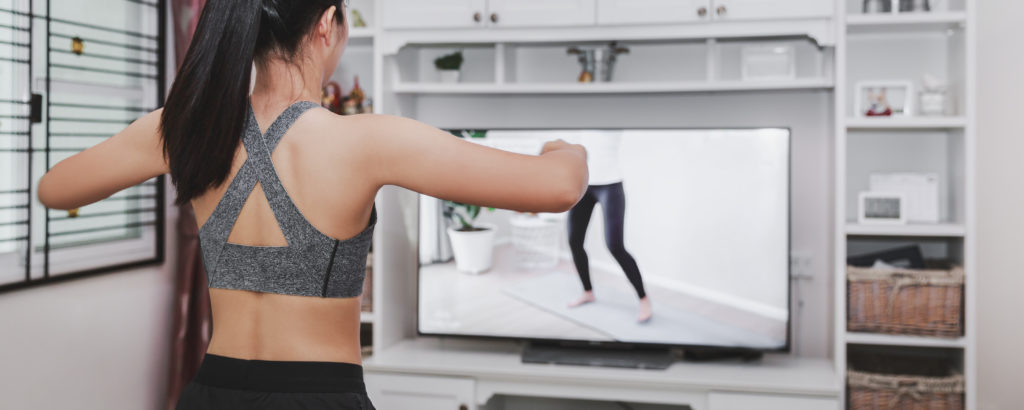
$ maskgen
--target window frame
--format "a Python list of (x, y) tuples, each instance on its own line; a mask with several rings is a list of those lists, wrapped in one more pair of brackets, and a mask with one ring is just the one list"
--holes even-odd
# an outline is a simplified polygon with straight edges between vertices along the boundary
[[(45, 0), (46, 14), (35, 14), (33, 7), (42, 0), (11, 0), (10, 6), (0, 4), (0, 13), (28, 24), (11, 29), (28, 34), (23, 57), (17, 49), (13, 49), (11, 58), (28, 67), (25, 88), (31, 95), (30, 101), (10, 101), (14, 104), (27, 105), (31, 115), (25, 120), (28, 142), (24, 153), (12, 151), (27, 164), (27, 174), (15, 174), (14, 180), (28, 180), (27, 192), (14, 195), (27, 195), (27, 208), (25, 215), (12, 218), (14, 230), (25, 230), (24, 234), (16, 234), (16, 243), (25, 243), (23, 249), (0, 254), (0, 267), (12, 267), (10, 276), (4, 275), (4, 280), (25, 274), (20, 281), (0, 283), (0, 293), (149, 266), (162, 265), (166, 258), (166, 213), (167, 183), (164, 175), (149, 180), (144, 185), (155, 187), (155, 192), (147, 193), (155, 203), (147, 205), (144, 214), (126, 210), (122, 215), (137, 214), (140, 220), (138, 237), (114, 238), (97, 242), (56, 248), (51, 247), (51, 211), (37, 202), (35, 181), (38, 177), (38, 155), (45, 158), (44, 164), (50, 164), (51, 121), (50, 110), (53, 103), (50, 99), (53, 84), (62, 81), (51, 77), (55, 50), (51, 45), (52, 38), (63, 33), (53, 30), (52, 24), (113, 32), (119, 29), (49, 16), (51, 0)], [(145, 64), (152, 68), (147, 75), (151, 83), (140, 86), (151, 91), (144, 100), (154, 99), (151, 109), (164, 105), (167, 76), (167, 0), (121, 0), (137, 5), (141, 13), (157, 21), (157, 33), (144, 35), (156, 45), (152, 53), (156, 60), (139, 64), (139, 71), (128, 75), (139, 75)], [(38, 54), (43, 56), (46, 69), (44, 78), (39, 78), (33, 67)], [(37, 39), (41, 29), (45, 37), (45, 46)], [(44, 224), (43, 237), (40, 242), (38, 224)], [(126, 26), (121, 33), (134, 35)], [(45, 138), (45, 148), (41, 147), (40, 138)], [(15, 74), (13, 84), (21, 81)], [(45, 132), (37, 132), (36, 128), (44, 128)], [(65, 81), (60, 86), (74, 83)], [(59, 259), (51, 257), (60, 253)]]

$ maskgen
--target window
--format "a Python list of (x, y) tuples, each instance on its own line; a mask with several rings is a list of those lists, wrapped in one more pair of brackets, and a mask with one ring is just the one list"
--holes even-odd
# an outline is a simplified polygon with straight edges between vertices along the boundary
[(75, 211), (46, 210), (37, 200), (35, 189), (40, 178), (50, 166), (113, 135), (139, 116), (161, 106), (165, 81), (165, 1), (157, 0), (0, 0), (0, 291), (14, 289), (143, 264), (157, 263), (163, 260), (164, 177), (156, 178)]

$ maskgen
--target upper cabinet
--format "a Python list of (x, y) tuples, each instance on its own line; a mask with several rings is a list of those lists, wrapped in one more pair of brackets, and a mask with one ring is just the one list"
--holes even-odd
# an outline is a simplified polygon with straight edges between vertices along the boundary
[(388, 28), (459, 28), (484, 26), (495, 27), (541, 27), (594, 25), (596, 20), (596, 0), (404, 0), (384, 0), (384, 26)]
[(577, 26), (594, 25), (596, 21), (597, 0), (489, 0), (489, 21), (493, 26), (504, 27), (558, 26)]
[(713, 0), (711, 9), (716, 20), (748, 20), (794, 18), (831, 17), (834, 12), (834, 2), (830, 0)]
[(383, 0), (383, 25), (387, 28), (458, 28), (481, 27), (559, 27), (632, 24), (661, 24), (745, 20), (761, 20), (794, 18), (831, 17), (834, 11), (833, 1), (829, 0), (429, 0)]
[(711, 0), (599, 0), (597, 16), (598, 24), (632, 24), (689, 22), (702, 21), (711, 19)]
[(387, 28), (462, 28), (483, 26), (487, 12), (487, 0), (385, 0), (381, 2), (383, 14), (383, 26)]

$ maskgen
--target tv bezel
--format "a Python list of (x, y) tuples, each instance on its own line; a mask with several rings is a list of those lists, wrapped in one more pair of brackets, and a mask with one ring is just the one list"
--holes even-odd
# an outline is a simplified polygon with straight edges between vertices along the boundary
[[(541, 343), (577, 346), (653, 349), (689, 349), (731, 351), (745, 351), (771, 353), (792, 353), (792, 343), (793, 308), (792, 299), (792, 267), (790, 262), (786, 266), (787, 315), (785, 344), (778, 348), (764, 348), (736, 346), (688, 344), (673, 344), (618, 341), (605, 341), (578, 339), (511, 336), (423, 332), (420, 326), (420, 293), (421, 289), (420, 276), (423, 263), (419, 261), (420, 243), (420, 232), (419, 211), (422, 206), (423, 194), (417, 193), (416, 201), (417, 205), (416, 242), (416, 299), (415, 324), (417, 337), (457, 338), (467, 340), (510, 341), (516, 342)], [(793, 205), (792, 195), (793, 187), (793, 132), (790, 126), (759, 126), (757, 127), (690, 127), (682, 128), (660, 127), (631, 127), (627, 128), (611, 127), (468, 127), (464, 128), (446, 127), (442, 129), (448, 132), (471, 130), (502, 131), (584, 131), (588, 130), (603, 131), (628, 131), (632, 130), (653, 131), (688, 131), (699, 130), (734, 131), (771, 129), (786, 131), (787, 203), (787, 227), (786, 231), (787, 261), (792, 253)]]

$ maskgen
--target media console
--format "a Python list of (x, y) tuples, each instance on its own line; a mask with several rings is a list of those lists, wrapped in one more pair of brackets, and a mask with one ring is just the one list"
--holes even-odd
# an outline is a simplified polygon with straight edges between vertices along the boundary
[(383, 409), (462, 410), (503, 410), (500, 396), (600, 401), (663, 405), (696, 410), (729, 410), (752, 409), (819, 410), (840, 408), (840, 381), (831, 360), (769, 354), (754, 363), (735, 360), (720, 362), (677, 362), (662, 370), (523, 363), (521, 357), (524, 344), (515, 342), (428, 338), (406, 339), (388, 348), (376, 351), (364, 363), (369, 393), (376, 407)]

